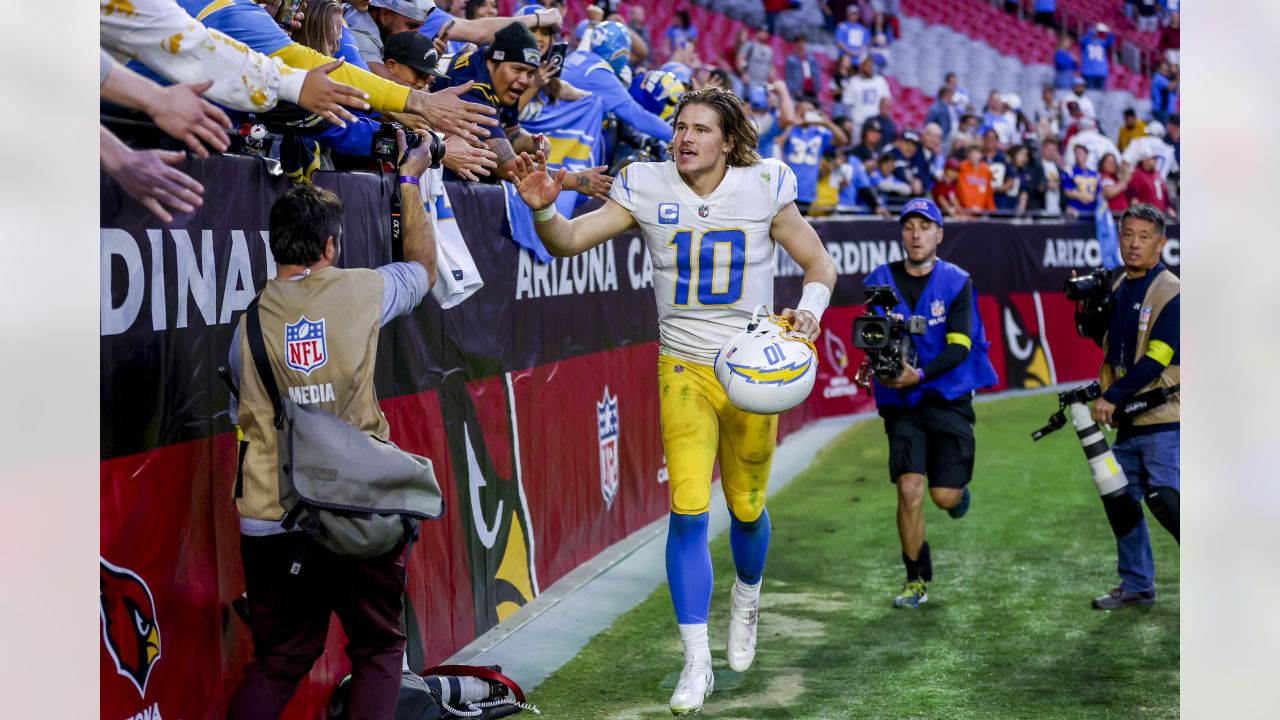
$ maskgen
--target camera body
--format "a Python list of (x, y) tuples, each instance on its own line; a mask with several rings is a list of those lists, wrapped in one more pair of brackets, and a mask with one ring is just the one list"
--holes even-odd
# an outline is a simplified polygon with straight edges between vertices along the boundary
[[(907, 319), (887, 313), (901, 301), (892, 285), (866, 287), (868, 313), (855, 319), (853, 326), (853, 346), (865, 351), (867, 356), (866, 367), (874, 376), (883, 380), (895, 378), (901, 374), (903, 361), (914, 367), (918, 365), (918, 355), (912, 336), (924, 334), (927, 328), (925, 319), (917, 315)], [(882, 308), (884, 314), (874, 314), (872, 308)]]
[(1104, 268), (1099, 268), (1087, 275), (1070, 278), (1064, 283), (1064, 291), (1068, 299), (1073, 302), (1080, 303), (1084, 312), (1093, 313), (1104, 311), (1110, 309), (1113, 298), (1111, 291), (1111, 282), (1110, 271)]
[(434, 133), (428, 133), (426, 138), (398, 123), (392, 122), (383, 122), (372, 138), (371, 155), (376, 160), (398, 164), (399, 156), (396, 131), (400, 130), (404, 132), (406, 141), (406, 152), (418, 147), (424, 140), (430, 143), (430, 150), (432, 157), (431, 169), (439, 168), (444, 157), (446, 151), (443, 141)]
[(1098, 381), (1092, 381), (1094, 382), (1059, 393), (1059, 397), (1060, 405), (1064, 407), (1068, 406), (1074, 403), (1086, 404), (1102, 396), (1102, 390)]

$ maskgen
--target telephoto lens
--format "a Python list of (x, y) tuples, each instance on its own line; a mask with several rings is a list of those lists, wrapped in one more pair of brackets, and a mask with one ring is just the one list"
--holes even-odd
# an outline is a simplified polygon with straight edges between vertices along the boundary
[(436, 693), (443, 703), (455, 706), (463, 706), (488, 699), (494, 692), (492, 686), (486, 681), (479, 678), (463, 676), (449, 676), (431, 675), (424, 678), (430, 688)]

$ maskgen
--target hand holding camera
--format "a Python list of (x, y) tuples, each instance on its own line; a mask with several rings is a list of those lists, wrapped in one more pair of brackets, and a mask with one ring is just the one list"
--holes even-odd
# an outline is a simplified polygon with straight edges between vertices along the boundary
[[(371, 154), (375, 159), (399, 165), (401, 174), (419, 176), (427, 169), (438, 168), (445, 156), (444, 144), (435, 133), (429, 132), (425, 133), (425, 137), (417, 132), (408, 130), (397, 122), (384, 122), (374, 136), (372, 141)], [(409, 172), (409, 168), (417, 168), (419, 163), (423, 164), (421, 170), (416, 172)]]
[[(406, 132), (404, 128), (397, 126), (394, 130), (396, 134), (397, 148), (400, 152), (399, 171), (400, 175), (419, 177), (429, 169), (439, 167), (443, 156), (443, 144), (433, 132), (429, 134), (430, 142), (423, 142), (422, 136), (414, 132)], [(439, 155), (437, 160), (437, 150)]]

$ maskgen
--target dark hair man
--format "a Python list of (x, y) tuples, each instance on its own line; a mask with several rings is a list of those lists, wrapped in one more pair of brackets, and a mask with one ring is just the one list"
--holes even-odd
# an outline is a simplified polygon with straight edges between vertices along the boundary
[(987, 354), (988, 345), (977, 307), (977, 293), (967, 272), (937, 257), (937, 250), (943, 238), (943, 220), (935, 203), (920, 197), (905, 204), (900, 219), (905, 260), (880, 265), (867, 276), (863, 285), (893, 285), (901, 301), (889, 311), (907, 318), (918, 315), (926, 319), (926, 334), (913, 336), (921, 368), (910, 367), (903, 359), (901, 375), (890, 380), (875, 379), (874, 394), (889, 440), (890, 476), (898, 489), (897, 523), (906, 575), (904, 589), (893, 601), (894, 608), (916, 608), (927, 599), (927, 585), (932, 579), (932, 565), (923, 512), (924, 488), (927, 479), (931, 501), (957, 519), (968, 512), (975, 453), (973, 395), (978, 389), (992, 385), (998, 380)]
[(418, 32), (403, 32), (388, 36), (383, 51), (383, 63), (391, 78), (400, 83), (418, 90), (427, 90), (431, 85), (434, 78), (447, 78), (448, 76), (437, 68), (438, 53), (433, 43)]
[(1180, 404), (1176, 393), (1167, 402), (1130, 418), (1116, 418), (1116, 408), (1140, 393), (1159, 388), (1169, 389), (1180, 383), (1180, 279), (1163, 264), (1161, 255), (1166, 243), (1164, 215), (1150, 204), (1138, 203), (1127, 208), (1120, 220), (1120, 247), (1125, 272), (1112, 284), (1113, 302), (1109, 313), (1076, 311), (1078, 324), (1104, 349), (1105, 359), (1099, 378), (1105, 394), (1094, 403), (1093, 420), (1119, 428), (1112, 451), (1125, 473), (1132, 505), (1124, 518), (1110, 518), (1117, 537), (1119, 586), (1092, 601), (1093, 608), (1110, 609), (1133, 605), (1152, 605), (1156, 600), (1154, 565), (1148, 530), (1141, 506), (1143, 497), (1157, 520), (1178, 540), (1180, 523)]
[[(748, 413), (733, 406), (714, 375), (713, 364), (721, 346), (749, 323), (754, 307), (773, 306), (773, 254), (777, 243), (785, 249), (805, 271), (805, 286), (798, 308), (781, 311), (797, 332), (815, 339), (836, 278), (834, 265), (818, 237), (796, 208), (796, 176), (782, 161), (759, 157), (757, 132), (736, 94), (721, 88), (705, 88), (685, 95), (676, 109), (671, 161), (632, 163), (621, 172), (604, 207), (571, 220), (558, 215), (554, 203), (561, 185), (546, 172), (545, 157), (523, 157), (511, 178), (534, 213), (536, 230), (551, 254), (563, 257), (579, 254), (637, 226), (652, 257), (661, 342), (658, 372), (663, 439), (669, 473), (671, 508), (667, 549), (667, 573), (686, 661), (669, 704), (673, 714), (682, 715), (700, 710), (713, 682), (707, 625), (713, 582), (708, 530), (712, 467), (719, 458), (725, 497), (731, 513), (730, 540), (736, 570), (726, 656), (733, 671), (746, 672), (754, 659), (761, 582), (771, 531), (764, 503), (777, 429), (777, 416)], [(721, 290), (712, 279), (730, 278)]]
[[(498, 110), (498, 118), (487, 129), (490, 134), (484, 142), (496, 155), (497, 177), (504, 178), (518, 166), (518, 153), (548, 152), (551, 147), (543, 136), (530, 134), (518, 125), (518, 105), (521, 95), (533, 85), (534, 76), (543, 61), (537, 39), (526, 25), (513, 21), (495, 34), (493, 43), (475, 51), (455, 56), (449, 64), (447, 84), (460, 85), (474, 81), (473, 88), (461, 96)], [(601, 166), (565, 174), (563, 187), (597, 197), (606, 198), (612, 181)]]
[[(391, 718), (396, 706), (405, 640), (401, 630), (402, 596), (405, 586), (404, 541), (387, 553), (363, 561), (336, 556), (299, 531), (282, 528), (274, 407), (258, 376), (242, 318), (232, 338), (228, 361), (240, 394), (232, 399), (231, 416), (242, 436), (240, 469), (234, 491), (240, 518), (240, 542), (254, 651), (228, 709), (228, 719), (277, 718), (323, 649), (332, 614), (336, 613), (348, 638), (347, 653), (352, 663), (351, 717)], [(390, 428), (378, 405), (373, 378), (380, 327), (417, 306), (435, 281), (436, 242), (419, 196), (418, 178), (432, 163), (428, 142), (409, 153), (400, 166), (403, 215), (403, 261), (372, 269), (340, 269), (343, 205), (335, 194), (311, 185), (296, 186), (274, 202), (269, 215), (270, 245), (278, 271), (257, 297), (263, 340), (279, 390), (301, 404), (314, 403), (370, 435), (387, 440)], [(290, 568), (305, 548), (306, 560), (295, 575)]]

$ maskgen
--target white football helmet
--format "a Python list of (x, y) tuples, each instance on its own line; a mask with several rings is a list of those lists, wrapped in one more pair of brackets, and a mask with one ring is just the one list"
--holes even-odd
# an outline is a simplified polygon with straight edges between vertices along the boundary
[(814, 386), (818, 361), (815, 345), (804, 336), (793, 331), (789, 322), (780, 316), (770, 314), (767, 306), (761, 305), (756, 309), (751, 322), (744, 331), (728, 340), (718, 352), (714, 365), (715, 376), (724, 388), (730, 401), (741, 410), (757, 414), (776, 414), (795, 407), (807, 397)]

